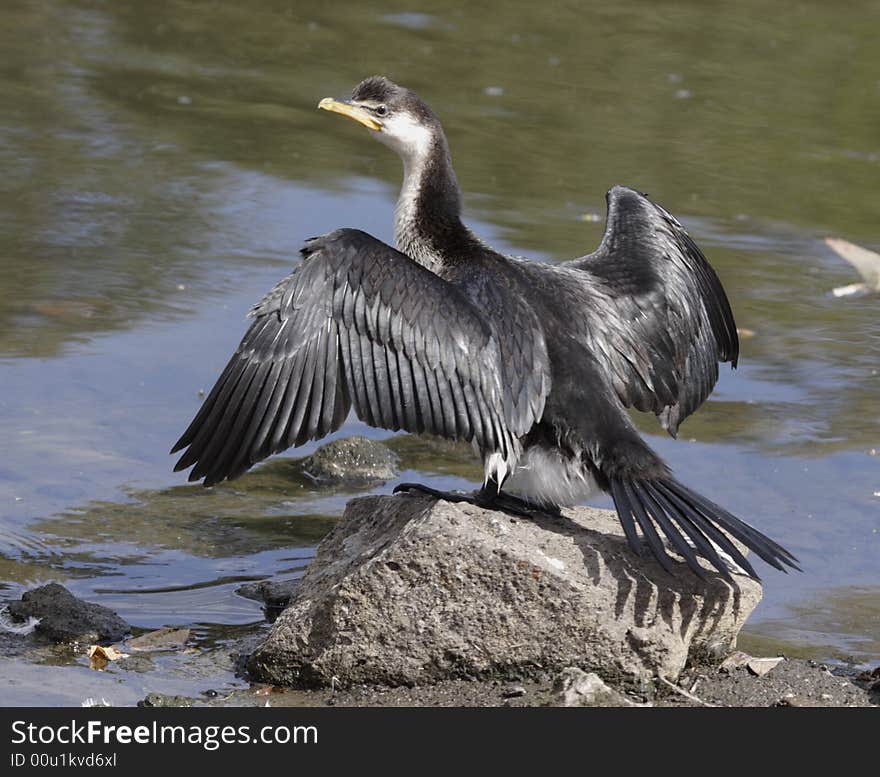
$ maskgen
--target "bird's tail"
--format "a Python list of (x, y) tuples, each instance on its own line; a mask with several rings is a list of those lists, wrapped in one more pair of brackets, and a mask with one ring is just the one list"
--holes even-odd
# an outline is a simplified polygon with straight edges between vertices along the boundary
[(769, 564), (784, 572), (788, 566), (800, 571), (795, 557), (780, 545), (728, 511), (669, 477), (642, 478), (611, 477), (610, 490), (629, 545), (637, 552), (641, 552), (642, 540), (636, 527), (663, 568), (672, 573), (672, 560), (667, 553), (660, 535), (665, 535), (672, 547), (681, 555), (696, 574), (704, 578), (706, 571), (696, 559), (701, 555), (728, 580), (732, 579), (728, 565), (721, 559), (719, 552), (727, 554), (735, 564), (755, 580), (760, 580), (754, 569), (727, 534), (741, 542)]

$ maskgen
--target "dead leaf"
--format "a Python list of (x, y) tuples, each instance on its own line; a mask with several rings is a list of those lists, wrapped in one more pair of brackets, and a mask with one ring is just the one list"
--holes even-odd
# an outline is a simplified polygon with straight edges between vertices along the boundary
[(773, 658), (753, 658), (746, 663), (748, 671), (754, 675), (760, 677), (764, 676), (785, 659), (782, 657), (775, 657)]
[(726, 658), (719, 666), (720, 670), (730, 673), (735, 669), (746, 667), (751, 674), (759, 677), (763, 676), (785, 659), (783, 657), (761, 658), (752, 656), (742, 651), (736, 651)]
[(91, 645), (88, 649), (87, 654), (90, 659), (96, 655), (104, 658), (109, 661), (113, 661), (122, 658), (128, 657), (129, 654), (123, 652), (112, 646)]
[(832, 289), (832, 295), (837, 298), (849, 296), (859, 297), (869, 293), (869, 289), (865, 283), (854, 283)]
[(128, 657), (129, 654), (123, 652), (112, 646), (93, 645), (88, 648), (87, 652), (90, 662), (90, 668), (97, 670), (101, 670), (105, 668), (109, 662)]
[(127, 641), (126, 645), (128, 649), (138, 652), (178, 650), (183, 648), (191, 633), (190, 629), (186, 628), (178, 629), (169, 627), (165, 627), (147, 633)]
[(833, 292), (835, 296), (843, 296), (860, 292), (875, 292), (880, 291), (880, 254), (869, 250), (845, 240), (829, 237), (824, 240), (828, 246), (853, 266), (862, 277), (864, 283), (836, 288)]

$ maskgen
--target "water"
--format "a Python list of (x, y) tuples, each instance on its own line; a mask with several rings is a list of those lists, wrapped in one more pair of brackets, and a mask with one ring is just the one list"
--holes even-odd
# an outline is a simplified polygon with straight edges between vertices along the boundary
[[(880, 663), (880, 373), (877, 296), (835, 300), (828, 292), (857, 278), (820, 240), (828, 233), (880, 249), (880, 82), (877, 78), (876, 5), (739, 4), (728, 6), (626, 2), (590, 9), (512, 0), (492, 9), (436, 1), (422, 6), (267, 2), (254, 9), (235, 2), (14, 0), (5, 4), (0, 43), (0, 278), (0, 598), (13, 598), (35, 583), (56, 578), (80, 595), (111, 606), (140, 628), (190, 624), (204, 656), (231, 638), (263, 628), (260, 606), (233, 593), (240, 580), (298, 574), (352, 493), (324, 492), (291, 481), (283, 458), (210, 492), (184, 483), (167, 454), (243, 332), (246, 310), (291, 267), (302, 239), (341, 226), (356, 226), (388, 241), (401, 163), (353, 124), (314, 110), (321, 96), (344, 94), (363, 76), (381, 72), (419, 91), (443, 117), (473, 228), (500, 249), (556, 262), (591, 251), (602, 235), (605, 189), (619, 181), (649, 192), (682, 220), (709, 256), (728, 289), (739, 326), (750, 329), (736, 373), (725, 369), (712, 399), (684, 425), (678, 442), (661, 436), (652, 417), (638, 424), (683, 479), (789, 546), (803, 562), (804, 575), (765, 574), (765, 598), (747, 625), (746, 646), (868, 665)], [(93, 673), (78, 657), (56, 653), (26, 662), (13, 649), (0, 666), (4, 703), (72, 703), (111, 692), (116, 703), (131, 703), (149, 690), (185, 693), (237, 685), (229, 667), (210, 666), (199, 683), (166, 657), (147, 672)], [(410, 444), (404, 451), (405, 479), (421, 478), (441, 487), (466, 487), (477, 475), (472, 462), (434, 464)], [(351, 420), (338, 434), (388, 435)]]

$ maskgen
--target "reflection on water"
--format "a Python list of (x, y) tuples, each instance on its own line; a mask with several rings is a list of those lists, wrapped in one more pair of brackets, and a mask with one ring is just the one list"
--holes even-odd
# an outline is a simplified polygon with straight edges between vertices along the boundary
[[(315, 111), (320, 96), (345, 93), (362, 77), (379, 71), (414, 87), (439, 111), (447, 128), (471, 223), (496, 246), (543, 261), (560, 261), (590, 251), (601, 237), (604, 189), (619, 181), (649, 192), (683, 220), (710, 256), (729, 292), (739, 325), (756, 333), (743, 341), (741, 368), (723, 375), (712, 400), (683, 426), (679, 442), (660, 437), (653, 418), (636, 419), (682, 478), (779, 538), (803, 560), (805, 575), (766, 574), (765, 600), (749, 623), (754, 637), (783, 639), (803, 650), (878, 662), (876, 596), (880, 518), (880, 343), (876, 296), (834, 300), (829, 289), (852, 281), (851, 270), (820, 241), (829, 232), (878, 249), (880, 88), (876, 79), (875, 8), (867, 3), (833, 6), (658, 4), (630, 0), (590, 10), (559, 3), (456, 6), (441, 0), (419, 9), (395, 0), (377, 12), (364, 4), (264, 2), (258, 9), (233, 2), (38, 0), (5, 4), (0, 79), (0, 386), (0, 544), (0, 580), (9, 595), (51, 577), (116, 608), (141, 628), (168, 621), (243, 625), (261, 620), (259, 607), (234, 595), (235, 580), (297, 572), (352, 493), (318, 493), (295, 481), (283, 459), (217, 490), (183, 486), (167, 454), (243, 332), (245, 311), (292, 265), (302, 239), (341, 226), (357, 226), (388, 240), (400, 161), (353, 126)], [(480, 478), (470, 454), (400, 437), (393, 442), (413, 476), (459, 488)], [(386, 436), (352, 420), (340, 433)]]
[(807, 656), (822, 660), (831, 655), (838, 659), (856, 664), (877, 659), (880, 654), (880, 586), (821, 589), (803, 602), (791, 605), (785, 617), (768, 619), (752, 629), (746, 640), (745, 648), (751, 642), (765, 651)]

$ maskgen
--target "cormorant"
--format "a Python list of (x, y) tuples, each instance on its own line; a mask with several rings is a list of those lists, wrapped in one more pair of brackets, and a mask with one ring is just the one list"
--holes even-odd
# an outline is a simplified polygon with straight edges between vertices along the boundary
[(269, 455), (325, 436), (342, 425), (353, 405), (357, 417), (371, 426), (468, 440), (484, 460), (484, 487), (473, 495), (445, 494), (413, 483), (397, 487), (511, 510), (568, 506), (581, 502), (598, 488), (611, 494), (630, 546), (640, 551), (644, 540), (667, 572), (673, 568), (661, 534), (699, 576), (706, 574), (696, 557), (702, 556), (729, 580), (730, 572), (723, 553), (755, 580), (759, 578), (727, 533), (777, 569), (797, 568), (795, 556), (734, 515), (680, 483), (634, 428), (626, 408), (654, 413), (673, 437), (682, 421), (704, 402), (717, 381), (719, 361), (736, 365), (739, 345), (733, 315), (717, 275), (680, 223), (661, 207), (630, 187), (614, 186), (607, 194), (607, 226), (596, 251), (558, 266), (533, 262), (497, 253), (462, 224), (460, 193), (440, 119), (415, 93), (382, 77), (369, 77), (355, 88), (350, 100), (322, 99), (318, 107), (352, 118), (402, 157), (405, 175), (395, 214), (396, 249), (357, 229), (343, 229), (306, 241), (301, 264), (251, 309), (252, 322), (238, 348), (172, 453), (187, 448), (174, 470), (194, 466), (188, 478), (208, 485), (238, 476)]

